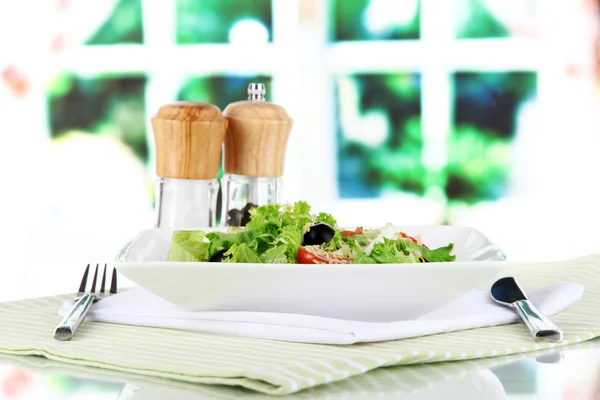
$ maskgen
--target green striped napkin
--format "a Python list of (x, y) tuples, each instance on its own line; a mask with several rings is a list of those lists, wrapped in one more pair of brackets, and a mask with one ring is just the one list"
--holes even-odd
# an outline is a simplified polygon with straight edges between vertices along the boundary
[[(319, 385), (342, 380), (383, 366), (431, 363), (435, 362), (474, 359), (532, 351), (585, 341), (600, 336), (600, 255), (562, 262), (510, 264), (501, 276), (515, 276), (526, 290), (564, 281), (571, 281), (585, 285), (586, 290), (582, 299), (552, 318), (566, 332), (566, 340), (559, 344), (533, 342), (529, 333), (521, 324), (497, 326), (396, 341), (341, 346), (278, 342), (258, 339), (219, 336), (195, 332), (100, 323), (85, 323), (71, 342), (59, 342), (53, 339), (52, 333), (59, 320), (57, 310), (70, 295), (33, 299), (0, 304), (0, 352), (21, 355), (41, 355), (54, 360), (188, 382), (240, 386), (256, 391), (277, 395), (288, 394)], [(488, 289), (492, 281), (481, 286)]]
[[(473, 386), (478, 392), (478, 398), (483, 398), (482, 388), (472, 384), (474, 380), (480, 382), (477, 378), (483, 376), (490, 376), (490, 370), (525, 360), (541, 359), (554, 356), (556, 349), (546, 349), (534, 352), (522, 353), (457, 362), (443, 362), (381, 368), (340, 381), (307, 389), (299, 393), (279, 396), (275, 398), (299, 400), (308, 399), (314, 400), (325, 399), (330, 400), (354, 398), (360, 397), (365, 399), (410, 397), (430, 394), (425, 398), (434, 398), (430, 393), (444, 393), (446, 398), (450, 398), (445, 383), (463, 380), (469, 386)], [(28, 370), (33, 373), (53, 376), (62, 375), (82, 379), (107, 382), (117, 387), (124, 384), (134, 385), (133, 390), (142, 397), (142, 393), (152, 392), (154, 398), (190, 399), (251, 400), (273, 398), (269, 395), (245, 390), (239, 388), (219, 385), (203, 385), (167, 379), (59, 362), (36, 356), (0, 355), (0, 365), (7, 365)], [(564, 351), (599, 348), (600, 343), (597, 339), (567, 346)], [(459, 390), (465, 389), (465, 385), (458, 385)], [(457, 384), (452, 384), (455, 393)], [(564, 357), (569, 360), (569, 352)], [(492, 382), (498, 378), (492, 378)]]

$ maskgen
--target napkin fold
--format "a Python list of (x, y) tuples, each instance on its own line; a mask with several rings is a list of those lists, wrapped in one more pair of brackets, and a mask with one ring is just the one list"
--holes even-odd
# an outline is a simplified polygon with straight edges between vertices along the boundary
[[(369, 322), (344, 320), (307, 315), (257, 312), (190, 312), (179, 306), (172, 304), (141, 288), (135, 288), (107, 298), (93, 305), (87, 317), (88, 321), (166, 328), (235, 336), (305, 343), (344, 345), (365, 342), (375, 342), (410, 338), (468, 329), (514, 323), (519, 320), (514, 312), (493, 302), (488, 291), (474, 289), (452, 302), (414, 320), (387, 322)], [(548, 316), (558, 313), (582, 297), (584, 290), (582, 285), (570, 282), (563, 282), (528, 292), (528, 297), (541, 312)], [(65, 316), (74, 303), (67, 300), (59, 311), (59, 315)]]

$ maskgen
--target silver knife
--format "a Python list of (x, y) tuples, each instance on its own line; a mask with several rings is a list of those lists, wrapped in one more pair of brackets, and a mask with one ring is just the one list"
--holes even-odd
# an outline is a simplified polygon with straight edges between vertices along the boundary
[(512, 309), (516, 312), (527, 327), (535, 340), (544, 340), (554, 342), (561, 342), (564, 338), (564, 333), (532, 304), (513, 277), (506, 277), (500, 279), (493, 284), (491, 290), (491, 297), (497, 303), (508, 307)]

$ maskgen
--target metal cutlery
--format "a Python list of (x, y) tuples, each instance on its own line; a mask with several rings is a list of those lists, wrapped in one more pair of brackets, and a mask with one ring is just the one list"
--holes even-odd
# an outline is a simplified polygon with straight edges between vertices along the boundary
[(74, 300), (75, 304), (66, 316), (62, 320), (56, 328), (54, 334), (55, 339), (61, 341), (67, 341), (71, 339), (85, 318), (92, 304), (106, 297), (117, 293), (117, 270), (113, 269), (109, 291), (106, 294), (106, 283), (107, 265), (104, 266), (101, 284), (98, 293), (96, 293), (96, 287), (99, 268), (99, 263), (96, 266), (91, 288), (88, 292), (86, 289), (90, 267), (89, 263), (86, 268), (79, 287), (78, 292)]
[(500, 279), (493, 284), (491, 288), (491, 297), (497, 303), (509, 307), (515, 311), (529, 330), (535, 340), (544, 340), (554, 342), (559, 342), (564, 339), (564, 335), (562, 331), (536, 308), (529, 300), (516, 281), (513, 277), (506, 277)]

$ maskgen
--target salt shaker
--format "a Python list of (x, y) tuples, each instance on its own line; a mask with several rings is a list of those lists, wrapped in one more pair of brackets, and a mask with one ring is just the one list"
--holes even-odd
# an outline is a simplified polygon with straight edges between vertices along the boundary
[(249, 210), (253, 207), (280, 202), (285, 154), (289, 135), (293, 125), (293, 121), (284, 108), (265, 100), (266, 89), (262, 83), (251, 83), (248, 87), (248, 100), (230, 103), (222, 113), (229, 120), (224, 145), (224, 175), (222, 179), (223, 211), (221, 222), (223, 226), (245, 226), (250, 218)]
[(194, 229), (216, 226), (216, 207), (219, 185), (218, 176), (222, 146), (228, 123), (217, 106), (195, 102), (178, 102), (161, 107), (151, 121), (156, 145), (156, 172), (158, 177), (156, 192), (156, 227), (176, 229)]

